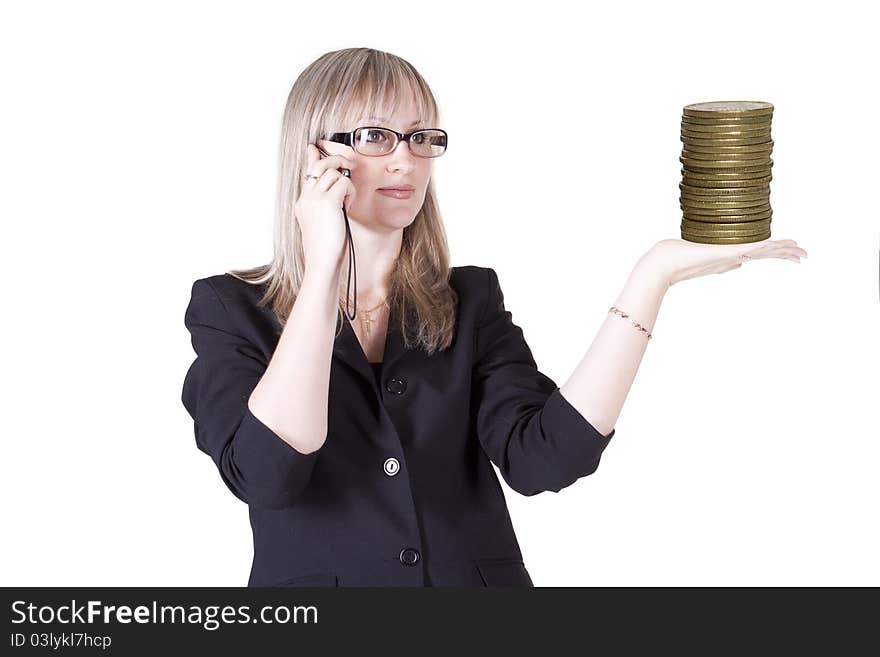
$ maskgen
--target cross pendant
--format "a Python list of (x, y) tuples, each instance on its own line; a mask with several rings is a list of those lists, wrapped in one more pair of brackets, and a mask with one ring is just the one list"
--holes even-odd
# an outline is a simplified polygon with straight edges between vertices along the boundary
[(368, 338), (371, 332), (371, 325), (373, 320), (368, 316), (365, 313), (361, 315), (361, 327), (364, 332), (366, 337)]

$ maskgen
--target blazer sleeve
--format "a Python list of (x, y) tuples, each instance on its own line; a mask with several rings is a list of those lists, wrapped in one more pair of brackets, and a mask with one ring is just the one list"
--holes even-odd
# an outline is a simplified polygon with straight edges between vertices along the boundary
[(250, 505), (271, 508), (282, 508), (291, 505), (307, 484), (320, 450), (306, 454), (298, 452), (252, 414), (247, 404), (250, 395), (265, 371), (267, 364), (257, 348), (235, 331), (226, 308), (208, 279), (199, 279), (193, 284), (190, 301), (185, 313), (185, 324), (190, 333), (196, 357), (185, 376), (181, 400), (193, 419), (197, 447), (213, 459), (226, 486), (240, 499)]
[(592, 426), (563, 396), (553, 380), (539, 372), (521, 329), (512, 322), (512, 314), (505, 309), (502, 293), (496, 272), (488, 268), (488, 301), (476, 333), (476, 359), (473, 374), (477, 399), (476, 432), (483, 449), (513, 490), (528, 497), (547, 490), (557, 492), (596, 470), (602, 453), (616, 431), (605, 436)]

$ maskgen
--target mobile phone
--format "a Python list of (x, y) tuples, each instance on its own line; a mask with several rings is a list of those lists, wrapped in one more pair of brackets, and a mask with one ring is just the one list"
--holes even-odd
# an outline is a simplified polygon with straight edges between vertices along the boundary
[[(351, 173), (349, 169), (343, 168), (339, 168), (338, 171), (343, 175), (349, 178), (351, 177)], [(317, 144), (315, 145), (321, 155), (329, 157), (331, 155), (325, 151)]]

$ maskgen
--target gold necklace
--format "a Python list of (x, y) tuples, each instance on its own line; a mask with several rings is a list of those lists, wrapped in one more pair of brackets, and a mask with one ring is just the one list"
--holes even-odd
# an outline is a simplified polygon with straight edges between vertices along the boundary
[(360, 309), (358, 310), (357, 314), (359, 318), (361, 330), (365, 337), (365, 341), (368, 341), (371, 333), (371, 327), (374, 320), (370, 317), (370, 313), (385, 305), (387, 300), (384, 300), (373, 308), (364, 310)]

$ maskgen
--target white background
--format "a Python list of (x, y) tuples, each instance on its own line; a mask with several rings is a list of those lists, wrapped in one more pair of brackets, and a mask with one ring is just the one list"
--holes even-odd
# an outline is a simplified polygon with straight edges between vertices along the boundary
[(245, 585), (253, 556), (247, 508), (225, 488), (210, 458), (195, 447), (192, 421), (179, 400), (183, 378), (194, 356), (183, 320), (192, 280), (269, 260), (280, 118), (290, 86), (305, 66), (328, 50), (365, 45), (404, 56), (425, 76), (438, 99), (451, 147), (434, 169), (455, 265), (492, 266), (542, 371), (562, 385), (586, 351), (639, 256), (659, 239), (678, 237), (679, 121), (684, 104), (714, 100), (766, 100), (774, 103), (773, 239), (795, 239), (810, 255), (801, 263), (761, 260), (725, 274), (686, 281), (669, 289), (648, 349), (598, 471), (560, 492), (524, 498), (503, 485), (527, 566), (537, 586), (652, 585), (880, 585), (878, 497), (878, 164), (876, 23), (855, 3), (683, 3), (469, 3), (453, 11), (439, 3), (307, 3), (21, 3), (0, 13), (0, 164), (3, 235), (3, 551), (0, 580), (3, 585)]

